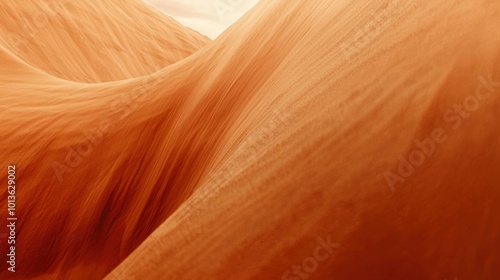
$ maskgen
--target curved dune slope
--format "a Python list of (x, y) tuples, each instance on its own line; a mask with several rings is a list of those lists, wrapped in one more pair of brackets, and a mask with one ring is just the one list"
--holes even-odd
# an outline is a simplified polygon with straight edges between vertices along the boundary
[[(496, 279), (500, 272), (500, 224), (498, 199), (500, 195), (500, 135), (497, 122), (500, 116), (500, 3), (487, 0), (443, 1), (292, 1), (264, 0), (209, 46), (151, 75), (104, 83), (85, 84), (73, 82), (118, 80), (106, 71), (98, 72), (97, 59), (58, 47), (61, 56), (74, 57), (72, 62), (50, 62), (35, 54), (15, 54), (7, 43), (0, 48), (0, 136), (0, 153), (5, 166), (14, 162), (18, 168), (18, 228), (18, 278), (55, 279), (156, 279), (455, 279)], [(141, 34), (123, 34), (110, 41), (156, 52), (158, 48), (134, 43)], [(112, 62), (135, 73), (119, 70), (127, 78), (149, 71), (128, 65), (126, 58)], [(98, 19), (106, 22), (120, 13), (101, 11)], [(8, 199), (5, 193), (0, 194), (1, 205)], [(6, 220), (6, 211), (0, 211), (0, 220)], [(2, 270), (0, 279), (12, 276)], [(0, 250), (5, 253), (7, 244), (1, 242)], [(78, 17), (68, 9), (67, 17)], [(98, 44), (109, 39), (98, 37)], [(79, 34), (78, 27), (69, 34)]]
[(84, 82), (97, 82), (118, 80), (146, 75), (183, 59), (205, 46), (210, 40), (206, 37), (179, 24), (172, 19), (152, 10), (139, 1), (68, 1), (36, 0), (38, 1), (0, 1), (0, 9), (2, 16), (0, 23), (0, 42), (15, 54), (28, 63), (55, 76), (65, 79)]
[[(227, 68), (252, 60), (254, 72), (241, 75), (231, 85), (234, 93), (252, 94), (254, 99), (246, 105), (228, 137), (245, 136), (241, 145), (212, 176), (200, 182), (198, 191), (171, 216), (130, 256), (110, 275), (109, 279), (479, 279), (496, 279), (500, 274), (499, 234), (500, 160), (500, 136), (498, 128), (500, 113), (500, 16), (500, 5), (493, 1), (436, 2), (422, 1), (268, 1), (250, 16), (236, 25), (218, 41), (219, 45), (248, 40), (249, 44), (232, 49), (242, 58), (227, 57)], [(261, 82), (254, 76), (266, 72), (266, 83), (258, 89), (244, 83), (248, 81)], [(315, 262), (316, 248), (327, 241), (340, 244), (321, 251)], [(414, 166), (413, 170), (401, 162), (400, 157)]]

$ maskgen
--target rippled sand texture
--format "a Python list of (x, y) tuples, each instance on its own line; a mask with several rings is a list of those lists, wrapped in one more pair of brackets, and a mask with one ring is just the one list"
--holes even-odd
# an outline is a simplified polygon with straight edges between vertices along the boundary
[[(68, 1), (32, 36), (21, 28), (32, 15), (57, 1), (1, 1), (0, 90), (0, 151), (2, 166), (15, 162), (18, 167), (18, 271), (15, 278), (66, 279), (166, 279), (494, 279), (500, 278), (500, 171), (500, 135), (497, 122), (500, 116), (500, 20), (500, 2), (491, 0), (437, 1), (332, 1), (328, 0), (296, 1), (265, 0), (213, 42), (136, 1)], [(319, 261), (316, 252), (320, 240), (339, 244)], [(2, 269), (0, 279), (10, 279), (14, 275)], [(7, 243), (1, 242), (0, 252), (7, 252)], [(0, 221), (5, 221), (7, 211), (1, 211)], [(1, 206), (8, 199), (1, 191)]]

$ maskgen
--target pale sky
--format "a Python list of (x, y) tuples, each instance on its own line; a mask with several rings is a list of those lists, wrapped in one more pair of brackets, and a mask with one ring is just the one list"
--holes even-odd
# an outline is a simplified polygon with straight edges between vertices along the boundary
[(182, 24), (207, 36), (214, 39), (236, 21), (260, 0), (143, 0), (143, 1), (170, 16)]

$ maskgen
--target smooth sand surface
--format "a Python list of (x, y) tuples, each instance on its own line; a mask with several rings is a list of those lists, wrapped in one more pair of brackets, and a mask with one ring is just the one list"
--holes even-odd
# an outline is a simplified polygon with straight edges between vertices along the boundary
[[(5, 30), (14, 30), (34, 5), (7, 0), (0, 7), (10, 15), (1, 19), (0, 76), (0, 150), (2, 166), (14, 163), (18, 166), (17, 212), (19, 221), (17, 279), (147, 279), (500, 279), (500, 133), (498, 129), (500, 110), (500, 2), (490, 0), (436, 1), (333, 1), (327, 0), (299, 1), (264, 0), (213, 42), (136, 1), (90, 1), (73, 2), (19, 49)], [(11, 279), (13, 274), (2, 269), (0, 279)], [(155, 62), (149, 65), (142, 54), (151, 54)], [(0, 192), (1, 206), (7, 199), (7, 193)], [(0, 252), (7, 252), (7, 243), (1, 242)], [(1, 211), (0, 221), (5, 220), (8, 211)], [(80, 36), (81, 43), (67, 39)]]

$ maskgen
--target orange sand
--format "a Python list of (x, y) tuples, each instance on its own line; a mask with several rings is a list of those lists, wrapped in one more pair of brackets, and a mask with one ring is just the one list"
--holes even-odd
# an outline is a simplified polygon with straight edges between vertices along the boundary
[[(71, 1), (31, 34), (21, 26), (41, 10), (53, 7), (55, 1), (2, 1), (0, 25), (0, 167), (7, 175), (7, 164), (17, 164), (17, 273), (0, 270), (0, 279), (137, 279), (456, 279), (500, 279), (500, 133), (497, 122), (500, 118), (500, 18), (500, 2), (491, 0), (437, 1), (336, 1), (324, 0), (302, 1), (264, 0), (214, 42), (134, 0)], [(321, 262), (316, 256), (319, 240), (338, 243)], [(7, 193), (0, 191), (0, 221), (6, 221)], [(0, 253), (8, 252), (7, 242), (0, 242)], [(2, 186), (6, 186), (5, 174), (0, 175)], [(315, 257), (317, 267), (307, 265)]]

